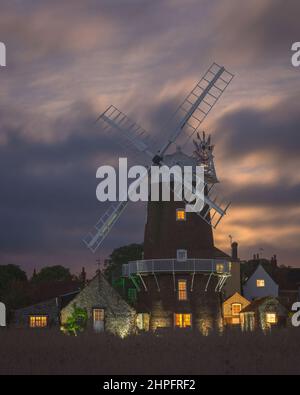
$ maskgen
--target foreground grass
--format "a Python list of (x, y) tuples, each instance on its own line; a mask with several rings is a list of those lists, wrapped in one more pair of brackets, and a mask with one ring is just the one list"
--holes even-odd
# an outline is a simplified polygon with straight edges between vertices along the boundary
[(262, 332), (252, 333), (241, 333), (237, 331), (227, 331), (221, 336), (214, 334), (204, 337), (196, 333), (176, 333), (172, 332), (159, 336), (148, 334), (129, 337), (122, 339), (106, 334), (85, 333), (77, 337), (66, 336), (55, 330), (42, 330), (38, 331), (24, 330), (0, 330), (0, 374), (178, 374), (182, 375), (193, 374), (300, 374), (300, 328), (276, 330), (266, 336)]

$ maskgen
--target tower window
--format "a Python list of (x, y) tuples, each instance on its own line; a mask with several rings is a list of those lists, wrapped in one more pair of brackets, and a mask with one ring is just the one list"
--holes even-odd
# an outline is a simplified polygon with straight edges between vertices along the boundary
[(186, 219), (186, 213), (184, 209), (180, 208), (181, 209), (177, 209), (176, 212), (176, 221), (185, 221)]
[(220, 263), (216, 264), (216, 272), (219, 273), (223, 273), (224, 271), (224, 264)]
[(175, 314), (175, 326), (179, 328), (184, 328), (191, 327), (191, 314)]
[(177, 261), (186, 261), (187, 259), (187, 250), (179, 249), (181, 250), (177, 250)]
[(259, 287), (265, 287), (265, 280), (263, 279), (257, 279), (256, 282), (256, 286)]
[(178, 280), (178, 300), (185, 301), (183, 300), (187, 300), (187, 281), (185, 280)]

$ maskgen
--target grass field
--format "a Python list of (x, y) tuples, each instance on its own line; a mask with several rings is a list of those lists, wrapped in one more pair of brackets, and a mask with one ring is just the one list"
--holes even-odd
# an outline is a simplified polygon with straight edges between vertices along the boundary
[(122, 339), (106, 334), (95, 334), (87, 332), (77, 337), (66, 336), (55, 330), (39, 330), (41, 331), (6, 329), (0, 331), (0, 374), (144, 374), (251, 374), (300, 374), (300, 328), (275, 330), (271, 334), (265, 335), (261, 332), (253, 333), (241, 333), (237, 331), (227, 331), (221, 336), (214, 333), (207, 337), (194, 333), (178, 333), (172, 332), (157, 336), (150, 334), (129, 337)]

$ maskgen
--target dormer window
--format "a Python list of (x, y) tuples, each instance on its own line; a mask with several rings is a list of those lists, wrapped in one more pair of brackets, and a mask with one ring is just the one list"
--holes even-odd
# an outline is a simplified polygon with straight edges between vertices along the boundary
[(257, 279), (256, 281), (256, 285), (258, 288), (262, 288), (265, 287), (265, 280), (263, 279)]
[(176, 221), (186, 221), (186, 213), (185, 209), (182, 208), (178, 208), (176, 211)]

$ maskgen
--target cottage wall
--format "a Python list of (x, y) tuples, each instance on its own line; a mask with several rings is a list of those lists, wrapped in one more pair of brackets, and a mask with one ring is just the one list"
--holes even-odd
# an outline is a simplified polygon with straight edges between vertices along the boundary
[(12, 326), (20, 327), (29, 326), (29, 317), (32, 315), (46, 315), (48, 318), (48, 326), (59, 325), (59, 304), (57, 298), (53, 298), (53, 299), (33, 305), (20, 309), (14, 311), (12, 321)]
[[(230, 324), (228, 325), (235, 323), (237, 324), (239, 320), (239, 316), (237, 314), (237, 316), (232, 314), (232, 304), (236, 303), (241, 305), (241, 310), (248, 306), (250, 302), (238, 293), (236, 293), (233, 295), (225, 301), (223, 303), (223, 316), (225, 324)], [(237, 321), (233, 323), (233, 318), (237, 319)]]
[(136, 313), (134, 309), (126, 303), (126, 302), (110, 285), (104, 278), (103, 276), (96, 276), (66, 307), (61, 310), (61, 323), (64, 324), (72, 313), (74, 305), (82, 308), (86, 310), (88, 315), (88, 322), (89, 326), (92, 326), (93, 312), (93, 308), (103, 308), (105, 311), (105, 330), (123, 337), (124, 336), (134, 331), (135, 327), (135, 321)]

